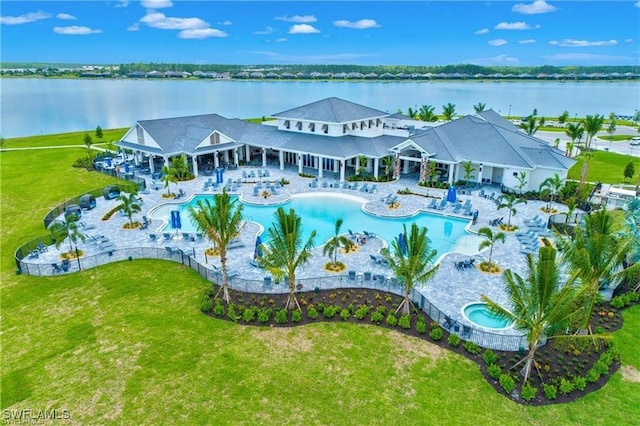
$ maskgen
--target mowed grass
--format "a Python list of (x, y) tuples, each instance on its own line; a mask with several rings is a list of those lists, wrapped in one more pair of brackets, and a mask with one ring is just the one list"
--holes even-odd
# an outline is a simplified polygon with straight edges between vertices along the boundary
[(288, 329), (247, 327), (211, 318), (199, 313), (200, 294), (210, 285), (194, 272), (176, 263), (140, 259), (112, 264), (70, 275), (42, 278), (15, 274), (13, 251), (21, 242), (43, 233), (42, 216), (55, 204), (81, 192), (113, 182), (110, 178), (69, 167), (83, 152), (77, 149), (1, 153), (2, 285), (0, 303), (2, 315), (1, 409), (68, 409), (75, 424), (395, 424), (614, 425), (638, 424), (640, 385), (633, 376), (640, 368), (640, 347), (636, 333), (640, 324), (640, 306), (624, 312), (625, 327), (614, 337), (621, 348), (626, 375), (618, 372), (604, 388), (574, 403), (542, 407), (522, 407), (497, 394), (472, 362), (421, 340), (374, 326), (336, 323), (312, 325)]
[[(640, 158), (611, 152), (599, 151), (593, 151), (593, 156), (589, 163), (589, 168), (587, 176), (587, 181), (592, 182), (598, 182), (614, 184), (624, 183), (624, 167), (632, 160), (635, 168), (635, 173), (630, 182), (635, 183), (638, 178), (638, 173), (640, 173)], [(576, 163), (569, 171), (568, 176), (569, 179), (580, 180), (583, 162), (583, 158), (579, 156)]]
[(94, 144), (113, 142), (118, 141), (130, 128), (120, 128), (118, 129), (103, 129), (103, 139), (98, 139), (95, 134), (95, 129), (81, 132), (73, 132), (51, 135), (38, 135), (25, 137), (6, 139), (3, 148), (18, 148), (33, 147), (56, 146), (62, 146), (75, 145), (84, 146), (84, 140), (85, 134), (89, 134)]

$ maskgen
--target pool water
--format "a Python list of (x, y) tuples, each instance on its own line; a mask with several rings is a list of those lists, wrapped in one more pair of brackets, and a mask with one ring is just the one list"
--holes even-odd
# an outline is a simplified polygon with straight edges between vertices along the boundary
[(512, 323), (509, 321), (499, 317), (489, 311), (486, 303), (472, 303), (465, 306), (463, 310), (464, 316), (471, 322), (481, 327), (493, 329), (503, 329), (511, 327)]
[[(468, 234), (465, 230), (468, 220), (424, 213), (408, 218), (383, 218), (365, 213), (362, 209), (362, 202), (349, 198), (326, 195), (295, 197), (287, 203), (277, 206), (260, 206), (244, 204), (243, 213), (245, 219), (259, 223), (265, 230), (261, 236), (264, 243), (268, 238), (266, 230), (270, 227), (274, 219), (274, 213), (281, 205), (285, 210), (292, 209), (302, 217), (303, 230), (308, 236), (314, 229), (316, 233), (315, 246), (321, 245), (334, 235), (335, 221), (339, 218), (343, 219), (341, 232), (346, 233), (351, 229), (353, 233), (372, 232), (390, 243), (402, 230), (402, 225), (406, 223), (408, 228), (413, 222), (428, 228), (428, 236), (432, 242), (432, 246), (440, 254), (451, 251), (457, 239)], [(198, 195), (187, 203), (162, 205), (151, 212), (152, 218), (164, 220), (169, 223), (170, 211), (178, 208), (181, 213), (181, 232), (194, 232), (195, 228), (189, 217), (188, 207), (196, 204), (198, 200), (208, 199), (212, 202), (212, 196)]]

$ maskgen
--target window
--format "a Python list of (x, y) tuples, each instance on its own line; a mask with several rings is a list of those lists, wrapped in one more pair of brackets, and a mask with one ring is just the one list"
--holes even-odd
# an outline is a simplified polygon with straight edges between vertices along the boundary
[(302, 122), (297, 122), (295, 127), (296, 127), (297, 130), (302, 130)]
[(288, 120), (286, 120), (283, 125), (284, 128), (289, 129), (290, 129), (290, 121)]
[(143, 145), (145, 145), (144, 134), (144, 132), (140, 125), (138, 125), (136, 126), (137, 138), (138, 144)]
[(215, 132), (210, 135), (210, 145), (215, 145), (220, 143), (220, 137), (219, 133)]
[(325, 123), (322, 127), (322, 131), (324, 134), (328, 134), (328, 125), (326, 124)]
[(315, 132), (315, 125), (314, 123), (310, 123), (308, 126), (308, 128), (311, 132)]
[(343, 125), (343, 134), (346, 134), (348, 130), (348, 125)]
[(513, 177), (518, 177), (518, 173), (517, 172), (513, 172), (512, 176), (513, 174)]

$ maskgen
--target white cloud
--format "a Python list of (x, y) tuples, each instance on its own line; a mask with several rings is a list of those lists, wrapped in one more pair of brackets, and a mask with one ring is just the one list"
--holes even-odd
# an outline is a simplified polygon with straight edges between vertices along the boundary
[(307, 24), (298, 24), (291, 26), (288, 32), (290, 34), (309, 34), (320, 33), (320, 30), (319, 30), (312, 26)]
[(640, 1), (639, 1), (635, 3), (634, 2), (634, 6), (638, 8), (640, 8)]
[(142, 7), (146, 8), (147, 9), (156, 9), (172, 7), (173, 3), (169, 0), (142, 0), (141, 3)]
[(638, 58), (621, 56), (589, 54), (583, 53), (568, 53), (566, 54), (559, 54), (543, 56), (544, 59), (552, 61), (560, 61), (574, 64), (579, 62), (583, 62), (591, 64), (598, 63), (623, 64), (631, 63)]
[(525, 39), (517, 41), (519, 42), (517, 43), (521, 44), (531, 44), (536, 43), (536, 40), (532, 39)]
[(274, 61), (287, 62), (297, 64), (338, 63), (336, 64), (352, 63), (360, 59), (373, 57), (377, 57), (377, 54), (359, 53), (325, 54), (307, 55), (284, 55), (276, 52), (264, 51), (249, 51), (248, 53), (270, 58)]
[(485, 28), (482, 29), (478, 30), (477, 31), (473, 33), (477, 35), (482, 35), (487, 34), (489, 33), (489, 29)]
[(286, 38), (279, 38), (275, 40), (275, 41), (279, 43), (284, 42), (288, 41), (287, 40)]
[(229, 20), (225, 20), (225, 21), (218, 22), (217, 24), (223, 26), (229, 26), (233, 25), (233, 22)]
[(178, 30), (202, 29), (210, 27), (208, 23), (199, 18), (180, 18), (168, 17), (164, 14), (159, 12), (150, 12), (140, 19), (140, 22), (147, 24), (150, 27), (159, 29)]
[(632, 43), (634, 40), (635, 39), (629, 38), (628, 38), (623, 41), (626, 43)]
[(74, 16), (69, 14), (64, 13), (60, 13), (56, 15), (56, 19), (57, 18), (61, 20), (76, 20), (78, 19)]
[(129, 1), (127, 0), (119, 0), (119, 2), (114, 6), (117, 8), (124, 8), (128, 7)]
[(287, 22), (304, 23), (309, 23), (316, 22), (317, 20), (314, 15), (306, 15), (302, 16), (298, 15), (295, 15), (291, 17), (285, 15), (283, 16), (273, 18), (276, 20), (279, 20)]
[(564, 39), (560, 42), (553, 40), (548, 43), (551, 45), (556, 45), (562, 47), (599, 47), (614, 46), (618, 44), (617, 40), (588, 41), (586, 40)]
[(498, 30), (525, 30), (532, 29), (531, 25), (530, 27), (526, 22), (514, 22), (512, 23), (502, 22), (498, 24), (494, 27), (494, 28)]
[(52, 15), (43, 11), (39, 11), (17, 16), (0, 16), (0, 24), (9, 25), (19, 25), (34, 22), (41, 20), (48, 19), (52, 17)]
[(275, 28), (271, 27), (272, 26), (267, 26), (264, 30), (260, 30), (252, 32), (252, 34), (257, 35), (268, 35), (272, 34), (276, 32)]
[(138, 31), (140, 30), (140, 26), (137, 22), (127, 27), (127, 31)]
[(492, 46), (499, 46), (506, 45), (507, 43), (507, 41), (503, 39), (496, 39), (488, 41), (488, 44)]
[(215, 37), (216, 38), (220, 38), (227, 37), (227, 33), (223, 31), (217, 29), (209, 28), (203, 28), (201, 29), (189, 29), (183, 30), (178, 33), (178, 38), (185, 39), (203, 39)]
[(361, 19), (357, 21), (337, 20), (333, 21), (333, 25), (337, 27), (343, 28), (358, 29), (362, 29), (379, 28), (380, 26), (375, 20), (371, 19)]
[(55, 33), (63, 35), (87, 35), (99, 33), (102, 33), (102, 30), (94, 29), (84, 26), (75, 26), (57, 27), (52, 28)]
[(529, 15), (532, 14), (540, 14), (554, 12), (557, 8), (554, 6), (549, 4), (544, 0), (536, 0), (530, 4), (525, 4), (521, 3), (517, 4), (512, 7), (512, 12)]

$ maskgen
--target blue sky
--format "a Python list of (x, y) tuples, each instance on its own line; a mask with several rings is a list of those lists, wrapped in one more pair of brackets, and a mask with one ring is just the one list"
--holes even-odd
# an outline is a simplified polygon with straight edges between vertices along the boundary
[(236, 2), (168, 0), (54, 1), (9, 1), (1, 3), (0, 29), (2, 62), (30, 61), (111, 64), (134, 62), (161, 62), (237, 64), (349, 64), (372, 65), (440, 65), (466, 63), (485, 65), (640, 65), (640, 1), (387, 1), (256, 1)]

